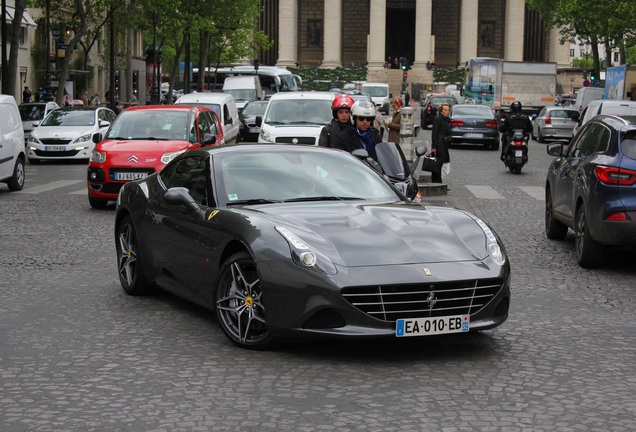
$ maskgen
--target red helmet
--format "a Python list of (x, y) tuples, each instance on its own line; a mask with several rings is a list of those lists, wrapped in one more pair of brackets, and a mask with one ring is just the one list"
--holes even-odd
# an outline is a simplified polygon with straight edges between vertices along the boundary
[(334, 118), (337, 118), (337, 111), (344, 108), (351, 110), (352, 106), (353, 106), (354, 102), (353, 98), (346, 94), (338, 94), (334, 99), (332, 103), (332, 110)]

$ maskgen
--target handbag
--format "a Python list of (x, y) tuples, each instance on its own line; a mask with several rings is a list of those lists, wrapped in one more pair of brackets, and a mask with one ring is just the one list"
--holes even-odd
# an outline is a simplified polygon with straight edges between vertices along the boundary
[(422, 161), (422, 170), (425, 171), (435, 173), (440, 173), (441, 171), (441, 163), (439, 163), (435, 157), (424, 157)]

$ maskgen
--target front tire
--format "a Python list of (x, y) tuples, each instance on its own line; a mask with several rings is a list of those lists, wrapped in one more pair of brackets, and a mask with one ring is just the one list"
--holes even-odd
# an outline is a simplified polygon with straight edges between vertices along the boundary
[(120, 282), (125, 292), (130, 295), (142, 295), (154, 293), (154, 286), (150, 284), (146, 276), (140, 257), (140, 248), (136, 231), (130, 216), (126, 216), (119, 225), (116, 232), (116, 252)]
[(561, 240), (565, 238), (567, 234), (568, 229), (566, 225), (554, 219), (553, 210), (553, 203), (550, 189), (546, 187), (545, 206), (545, 228), (546, 236), (550, 239), (557, 240)]
[(602, 258), (603, 246), (592, 239), (589, 229), (584, 205), (581, 205), (577, 211), (575, 225), (575, 251), (578, 264), (584, 268), (590, 268), (597, 267), (601, 264)]
[(23, 189), (25, 181), (25, 162), (22, 157), (18, 157), (15, 164), (13, 173), (11, 177), (7, 182), (8, 187), (10, 191), (19, 191)]
[(230, 341), (239, 347), (258, 350), (269, 348), (273, 344), (273, 339), (267, 328), (265, 318), (265, 307), (259, 277), (256, 270), (256, 265), (249, 253), (244, 251), (232, 256), (222, 265), (218, 283), (215, 291), (216, 315), (221, 328)]

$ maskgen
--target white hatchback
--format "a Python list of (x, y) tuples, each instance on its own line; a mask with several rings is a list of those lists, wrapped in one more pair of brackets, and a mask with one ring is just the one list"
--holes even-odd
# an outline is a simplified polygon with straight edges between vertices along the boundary
[(20, 116), (16, 102), (13, 96), (7, 95), (0, 95), (0, 182), (6, 182), (10, 191), (18, 191), (23, 188), (25, 180), (24, 134)]
[(51, 111), (43, 121), (32, 131), (31, 135), (27, 140), (27, 156), (30, 163), (36, 164), (43, 160), (62, 160), (89, 159), (94, 148), (93, 135), (98, 132), (104, 134), (117, 116), (113, 111), (105, 107), (88, 107), (78, 108), (61, 108)]
[(334, 96), (332, 92), (280, 92), (273, 95), (262, 118), (258, 143), (273, 143), (317, 145), (320, 133), (324, 126), (328, 125), (333, 118), (331, 106)]

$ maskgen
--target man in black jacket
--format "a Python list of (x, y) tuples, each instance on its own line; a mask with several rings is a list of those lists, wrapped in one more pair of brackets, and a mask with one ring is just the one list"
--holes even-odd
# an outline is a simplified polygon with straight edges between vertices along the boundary
[(371, 127), (375, 119), (376, 111), (375, 106), (369, 101), (365, 100), (361, 100), (354, 103), (351, 112), (352, 119), (353, 123), (347, 128), (337, 133), (335, 137), (334, 147), (351, 152), (357, 149), (363, 148), (367, 151), (370, 157), (377, 161), (377, 156), (375, 150), (375, 145), (383, 140), (377, 130)]
[(507, 145), (513, 134), (513, 130), (523, 130), (525, 134), (530, 134), (533, 129), (531, 120), (526, 115), (522, 113), (522, 103), (515, 101), (510, 105), (511, 113), (503, 119), (499, 127), (499, 131), (502, 133), (501, 140), (502, 145), (500, 158), (503, 162)]

